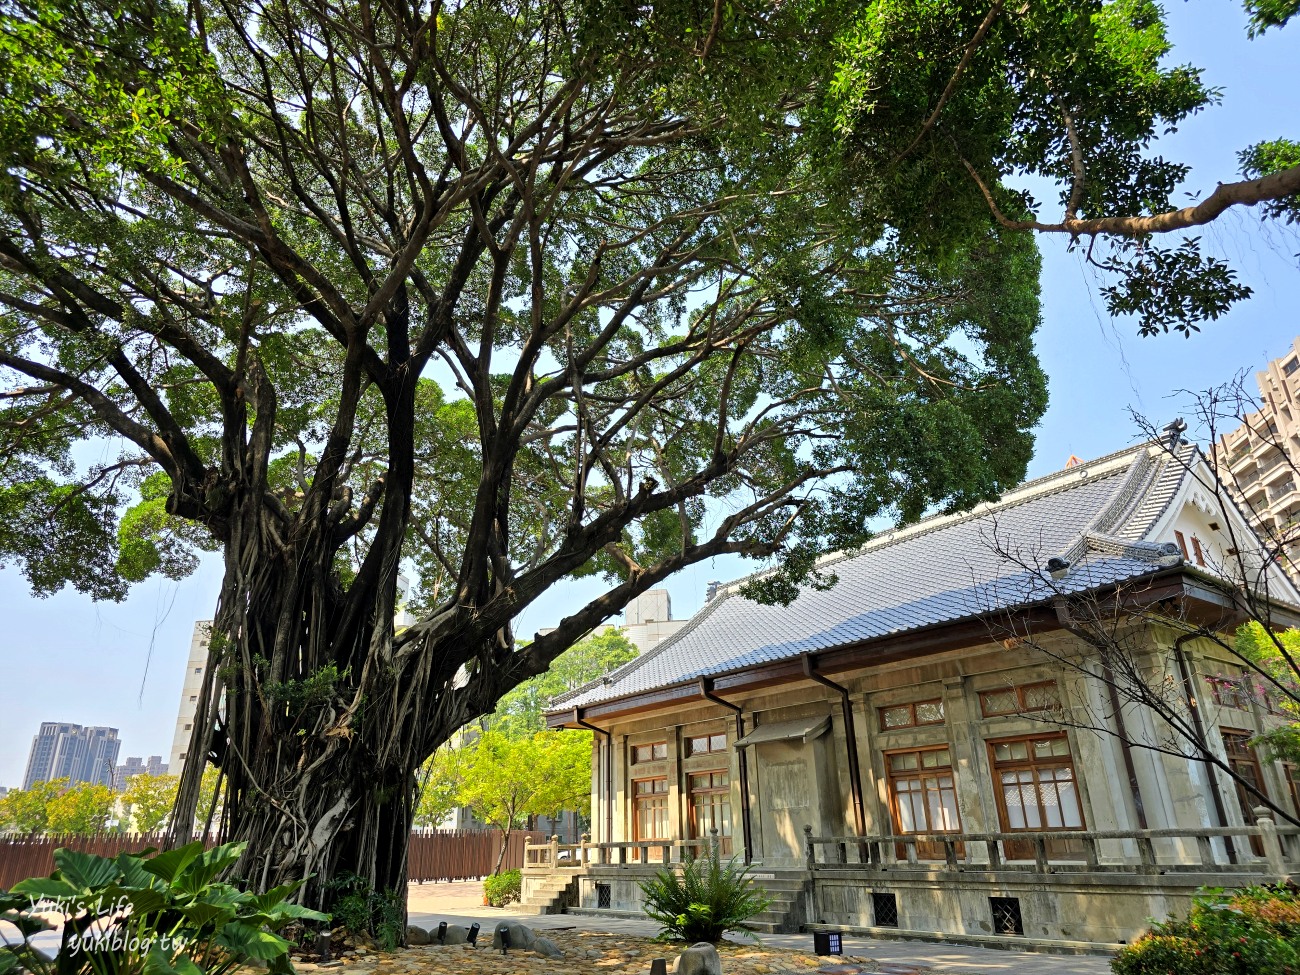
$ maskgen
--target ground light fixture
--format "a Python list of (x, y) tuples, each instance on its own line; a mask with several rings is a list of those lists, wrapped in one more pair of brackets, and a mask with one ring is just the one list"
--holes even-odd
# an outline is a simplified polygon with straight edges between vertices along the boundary
[(660, 958), (652, 960), (651, 964), (650, 975), (667, 975), (667, 964), (665, 959)]
[(478, 922), (474, 922), (469, 929), (467, 936), (467, 943), (472, 946), (476, 946), (476, 942), (480, 929), (480, 925)]
[(497, 927), (496, 932), (500, 939), (501, 947), (501, 951), (503, 955), (507, 954), (510, 947), (510, 939), (508, 925), (503, 923)]
[(815, 954), (820, 956), (833, 955), (842, 955), (842, 933), (837, 931), (814, 931), (814, 948)]

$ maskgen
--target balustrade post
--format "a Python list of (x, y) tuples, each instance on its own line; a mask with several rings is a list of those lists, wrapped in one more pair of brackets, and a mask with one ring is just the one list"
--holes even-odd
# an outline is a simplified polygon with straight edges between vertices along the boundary
[(1033, 838), (1035, 863), (1037, 871), (1041, 873), (1046, 873), (1050, 872), (1046, 847), (1046, 840), (1040, 835), (1035, 835)]
[(1197, 834), (1195, 838), (1197, 843), (1197, 847), (1199, 859), (1202, 866), (1210, 867), (1215, 865), (1215, 860), (1213, 848), (1210, 837), (1204, 834)]
[(549, 851), (550, 867), (553, 871), (559, 869), (559, 839), (558, 835), (551, 835), (549, 843)]
[(1151, 838), (1145, 835), (1138, 835), (1136, 839), (1140, 862), (1139, 873), (1156, 873), (1156, 859), (1153, 844)]
[(906, 861), (909, 865), (917, 865), (919, 862), (916, 840), (908, 838), (904, 840), (905, 855)]
[(945, 861), (949, 868), (956, 870), (958, 866), (955, 841), (948, 839), (943, 840), (945, 856)]
[(816, 851), (812, 836), (812, 825), (805, 825), (803, 829), (806, 854), (806, 867), (810, 871), (814, 870), (816, 866)]
[(1085, 857), (1087, 866), (1092, 869), (1098, 868), (1099, 864), (1099, 857), (1097, 847), (1098, 841), (1090, 835), (1085, 834), (1082, 838), (1085, 850)]
[(1260, 806), (1253, 809), (1256, 819), (1256, 825), (1261, 831), (1262, 844), (1269, 871), (1277, 882), (1284, 880), (1288, 875), (1281, 843), (1271, 811), (1266, 807)]
[(717, 827), (711, 827), (709, 831), (709, 837), (710, 855), (715, 860), (719, 859), (720, 853), (720, 847), (719, 832)]
[(580, 837), (580, 863), (585, 866), (588, 862), (590, 841), (591, 838), (589, 833), (583, 833)]
[(999, 869), (1002, 865), (1002, 857), (998, 839), (986, 840), (986, 847), (990, 870)]

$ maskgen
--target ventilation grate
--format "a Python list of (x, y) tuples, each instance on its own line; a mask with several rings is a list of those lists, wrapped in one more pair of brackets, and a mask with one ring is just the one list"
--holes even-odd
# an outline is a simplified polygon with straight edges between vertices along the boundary
[(596, 883), (597, 903), (597, 908), (607, 909), (611, 908), (611, 885), (606, 883)]
[(992, 915), (994, 932), (1000, 935), (1024, 935), (1024, 930), (1019, 898), (1001, 897), (990, 897), (989, 901)]
[(897, 901), (897, 896), (892, 893), (878, 893), (871, 893), (873, 914), (875, 926), (897, 928), (899, 924), (899, 919)]

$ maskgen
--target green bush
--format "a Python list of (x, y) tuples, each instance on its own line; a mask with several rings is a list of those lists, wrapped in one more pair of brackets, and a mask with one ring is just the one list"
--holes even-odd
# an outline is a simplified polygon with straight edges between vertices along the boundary
[(402, 945), (405, 933), (405, 907), (402, 891), (375, 891), (363, 878), (349, 872), (335, 878), (325, 885), (330, 894), (330, 917), (333, 924), (344, 927), (354, 939), (359, 935), (370, 935), (381, 950), (391, 951)]
[(687, 862), (679, 874), (671, 869), (661, 869), (653, 879), (639, 884), (644, 897), (646, 915), (661, 925), (660, 939), (717, 943), (727, 931), (740, 929), (743, 922), (765, 910), (771, 902), (762, 890), (754, 886), (747, 867), (732, 860), (722, 865), (715, 848), (710, 854)]
[(1300, 975), (1300, 899), (1295, 888), (1254, 887), (1235, 892), (1209, 891), (1196, 898), (1188, 917), (1156, 924), (1151, 932), (1121, 950), (1111, 964), (1114, 975)]
[(511, 902), (519, 900), (521, 896), (522, 882), (521, 870), (515, 869), (487, 877), (484, 881), (484, 894), (490, 906), (502, 907)]
[[(245, 844), (229, 844), (205, 851), (199, 841), (162, 853), (120, 854), (114, 859), (66, 849), (55, 850), (56, 871), (49, 877), (20, 881), (11, 892), (0, 891), (0, 917), (17, 927), (21, 940), (0, 943), (0, 975), (24, 970), (33, 975), (205, 975), (222, 975), (253, 961), (264, 963), (272, 973), (290, 973), (289, 942), (275, 932), (292, 923), (327, 920), (327, 916), (286, 901), (301, 883), (278, 887), (258, 896), (214, 879), (239, 859)], [(31, 944), (32, 937), (50, 926), (34, 913), (41, 907), (64, 915), (62, 938), (55, 960), (49, 960)]]

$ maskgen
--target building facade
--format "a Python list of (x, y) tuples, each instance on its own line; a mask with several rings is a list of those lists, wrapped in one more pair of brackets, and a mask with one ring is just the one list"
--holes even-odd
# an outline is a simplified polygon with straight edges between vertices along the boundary
[(139, 757), (127, 757), (124, 763), (117, 766), (115, 770), (113, 784), (114, 789), (120, 792), (125, 791), (129, 785), (131, 778), (140, 775), (160, 776), (168, 774), (168, 764), (162, 761), (161, 756), (149, 756), (147, 761)]
[[(1184, 908), (1199, 886), (1223, 884), (1223, 872), (1275, 877), (1300, 868), (1300, 831), (1284, 822), (1300, 816), (1300, 773), (1257, 753), (1248, 741), (1278, 718), (1219, 679), (1235, 665), (1219, 644), (1128, 610), (1111, 620), (1139, 670), (1184, 696), (1215, 756), (1253, 783), (1284, 816), (1205, 763), (1167, 752), (1168, 731), (1148, 712), (1116, 701), (1077, 619), (1081, 607), (1166, 606), (1225, 627), (1240, 620), (1223, 606), (1224, 581), (1208, 568), (1233, 561), (1227, 552), (1246, 524), (1239, 512), (1216, 507), (1207, 464), (1196, 449), (1144, 445), (1031, 482), (967, 515), (935, 517), (877, 539), (858, 552), (827, 562), (840, 581), (828, 592), (806, 590), (788, 607), (758, 605), (725, 586), (680, 633), (604, 682), (556, 700), (550, 725), (594, 730), (592, 837), (566, 895), (575, 909), (635, 909), (641, 901), (637, 880), (655, 864), (711, 843), (750, 862), (776, 902), (758, 924), (779, 931), (824, 924), (879, 934), (934, 932), (969, 940), (1029, 937), (1057, 943), (1114, 943), (1135, 937), (1149, 918)], [(1300, 622), (1300, 593), (1277, 572), (1269, 587), (1288, 623)]]
[(205, 671), (208, 665), (208, 650), (210, 641), (212, 620), (200, 620), (194, 624), (175, 726), (172, 746), (167, 766), (171, 773), (179, 775), (186, 759)]
[(112, 785), (120, 746), (118, 729), (98, 726), (85, 727), (70, 723), (44, 722), (33, 740), (22, 787), (27, 790), (36, 783), (67, 778), (71, 784), (83, 783)]
[(1276, 540), (1286, 560), (1286, 567), (1293, 580), (1300, 578), (1300, 462), (1300, 337), (1286, 354), (1269, 362), (1264, 370), (1256, 373), (1260, 410), (1247, 416), (1243, 425), (1222, 435), (1212, 451), (1221, 479), (1264, 537)]

